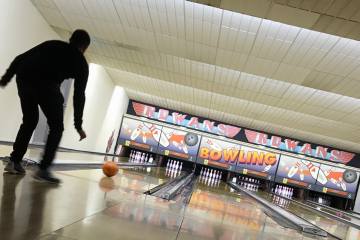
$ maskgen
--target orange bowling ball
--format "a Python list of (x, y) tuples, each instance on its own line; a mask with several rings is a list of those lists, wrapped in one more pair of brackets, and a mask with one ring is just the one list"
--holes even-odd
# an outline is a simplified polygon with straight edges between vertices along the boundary
[(115, 163), (111, 161), (108, 161), (104, 163), (102, 168), (103, 172), (107, 177), (111, 177), (117, 174), (119, 170), (119, 169), (116, 163)]

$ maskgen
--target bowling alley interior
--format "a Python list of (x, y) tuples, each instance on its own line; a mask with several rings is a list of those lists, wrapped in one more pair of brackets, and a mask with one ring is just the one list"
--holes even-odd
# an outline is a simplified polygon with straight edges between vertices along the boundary
[(8, 85), (0, 90), (0, 240), (103, 240), (128, 239), (154, 240), (317, 239), (360, 239), (360, 17), (360, 0), (64, 0), (1, 0), (0, 8), (0, 78), (17, 56), (48, 40), (67, 41), (76, 29), (88, 31), (91, 41), (84, 54), (89, 66), (82, 125), (87, 137), (81, 141), (73, 123), (76, 112), (76, 78), (65, 79), (59, 88), (63, 97), (64, 129), (60, 143), (50, 169), (53, 176), (61, 180), (59, 184), (39, 180), (39, 169), (50, 130), (45, 114), (40, 109), (38, 122), (21, 163), (25, 173), (9, 170), (9, 166), (15, 166), (12, 153), (19, 128), (23, 121), (18, 78), (14, 77)]

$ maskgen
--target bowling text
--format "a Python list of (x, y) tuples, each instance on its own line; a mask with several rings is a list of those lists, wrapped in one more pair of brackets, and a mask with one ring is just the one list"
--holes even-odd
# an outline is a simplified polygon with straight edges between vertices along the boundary
[(205, 147), (201, 147), (199, 153), (199, 157), (203, 159), (207, 159), (213, 161), (222, 161), (229, 164), (233, 165), (237, 164), (240, 165), (245, 164), (258, 165), (262, 166), (263, 165), (275, 165), (277, 162), (277, 158), (276, 154), (268, 152), (251, 151), (247, 151), (234, 149), (225, 149), (221, 151), (210, 149)]

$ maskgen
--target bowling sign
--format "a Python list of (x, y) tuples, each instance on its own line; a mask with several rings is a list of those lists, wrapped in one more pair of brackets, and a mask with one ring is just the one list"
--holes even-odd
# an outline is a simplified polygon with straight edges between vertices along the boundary
[(316, 190), (328, 194), (340, 196), (345, 198), (354, 199), (358, 183), (359, 177), (359, 173), (353, 170), (345, 169), (323, 164), (320, 165), (319, 173), (317, 179), (316, 185), (318, 186)]
[(163, 127), (161, 135), (159, 141), (158, 153), (168, 156), (178, 158), (195, 162), (197, 153), (199, 146), (201, 137), (194, 133), (175, 129), (166, 127)]
[(233, 143), (216, 139), (205, 137), (203, 137), (201, 143), (198, 155), (198, 159), (197, 162), (205, 165), (209, 165), (232, 171), (235, 171), (236, 165), (237, 160), (240, 149), (240, 145)]
[(314, 185), (315, 185), (319, 170), (321, 164), (305, 160), (284, 155), (281, 155), (280, 160), (279, 166), (277, 172), (275, 181), (280, 183), (309, 189), (313, 189)]
[(264, 179), (273, 180), (275, 175), (279, 160), (279, 154), (274, 153), (266, 151), (259, 149), (242, 146), (240, 150), (237, 155), (237, 164), (236, 171), (240, 173), (245, 175), (249, 175)]
[(124, 118), (123, 120), (118, 143), (126, 146), (144, 150), (151, 152), (155, 152), (157, 148), (161, 133), (162, 126), (156, 125), (152, 123), (145, 122), (129, 118)]

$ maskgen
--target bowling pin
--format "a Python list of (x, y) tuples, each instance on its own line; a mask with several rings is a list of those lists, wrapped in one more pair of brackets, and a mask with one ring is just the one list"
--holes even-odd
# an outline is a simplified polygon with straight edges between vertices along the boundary
[(319, 182), (323, 185), (324, 185), (326, 184), (328, 180), (325, 174), (322, 170), (323, 169), (319, 169), (318, 171), (318, 175), (317, 180)]
[(298, 162), (293, 166), (291, 167), (288, 173), (288, 177), (291, 178), (296, 174), (299, 168), (299, 164)]
[(151, 154), (148, 162), (151, 163), (153, 162), (153, 156)]
[(183, 163), (182, 161), (179, 167), (179, 172), (183, 171), (182, 170)]
[(185, 144), (182, 146), (182, 151), (183, 149), (184, 153), (188, 154), (188, 150)]
[(232, 180), (233, 183), (237, 183), (237, 178), (235, 177), (233, 177)]
[(300, 180), (303, 181), (304, 179), (304, 174), (302, 169), (300, 169)]
[(159, 129), (158, 130), (154, 124), (144, 123), (144, 125), (148, 128), (154, 139), (158, 142), (160, 138), (161, 133)]
[(305, 160), (301, 160), (304, 165), (305, 163), (305, 166), (309, 169), (311, 176), (315, 179), (317, 178), (318, 174), (319, 168), (318, 166), (314, 166), (310, 161)]
[(144, 127), (140, 124), (139, 124), (136, 129), (134, 129), (130, 137), (131, 140), (134, 140), (140, 135), (142, 127)]
[(214, 150), (218, 151), (222, 151), (223, 150), (221, 146), (212, 140), (210, 139), (208, 139), (206, 143)]
[(144, 163), (145, 157), (145, 153), (143, 153), (141, 157), (141, 163)]
[(267, 165), (262, 172), (268, 172), (270, 170), (272, 165)]
[(142, 134), (143, 136), (142, 137), (143, 143), (146, 143), (147, 139), (146, 135), (143, 131)]
[(160, 137), (160, 141), (159, 142), (162, 146), (167, 147), (170, 145), (169, 138), (169, 136), (163, 131)]
[(345, 183), (341, 181), (340, 184), (341, 187), (343, 191), (346, 191), (347, 188)]

